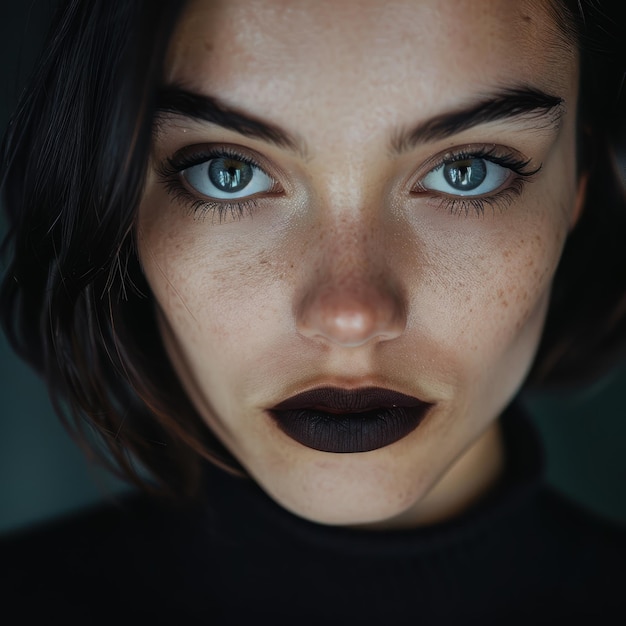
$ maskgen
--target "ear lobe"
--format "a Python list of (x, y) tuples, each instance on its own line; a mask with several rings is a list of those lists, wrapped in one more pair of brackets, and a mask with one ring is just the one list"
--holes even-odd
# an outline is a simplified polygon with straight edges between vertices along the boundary
[(573, 211), (571, 215), (569, 231), (572, 231), (578, 222), (582, 214), (587, 196), (587, 189), (589, 177), (589, 171), (583, 171), (578, 178), (578, 184)]

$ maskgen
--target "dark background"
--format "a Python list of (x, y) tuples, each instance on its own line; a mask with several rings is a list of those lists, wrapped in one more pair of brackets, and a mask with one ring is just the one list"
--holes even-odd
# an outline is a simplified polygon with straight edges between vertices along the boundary
[[(81, 452), (65, 433), (50, 407), (43, 383), (11, 353), (4, 338), (0, 333), (0, 532), (52, 518), (97, 501), (107, 494), (127, 488), (98, 469), (87, 464)], [(525, 400), (544, 440), (548, 453), (548, 477), (551, 482), (592, 509), (607, 517), (626, 523), (626, 366), (613, 376), (586, 391), (555, 395), (536, 395)], [(30, 0), (19, 2), (0, 1), (0, 128), (4, 130), (16, 101), (34, 62), (55, 4), (54, 0)], [(0, 234), (4, 225), (0, 218)]]

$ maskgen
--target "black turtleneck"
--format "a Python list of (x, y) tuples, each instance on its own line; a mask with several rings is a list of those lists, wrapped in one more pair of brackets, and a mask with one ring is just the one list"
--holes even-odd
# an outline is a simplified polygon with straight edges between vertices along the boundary
[(228, 475), (217, 468), (207, 467), (207, 502), (193, 507), (166, 505), (136, 494), (36, 529), (7, 535), (0, 544), (1, 596), (4, 616), (16, 615), (15, 624), (221, 624), (358, 625), (536, 624), (620, 623), (626, 612), (626, 531), (591, 514), (545, 485), (542, 446), (528, 419), (514, 406), (501, 417), (507, 452), (507, 470), (500, 484), (484, 499), (456, 519), (426, 528), (397, 531), (372, 531), (323, 526), (303, 520), (279, 507), (252, 481)]

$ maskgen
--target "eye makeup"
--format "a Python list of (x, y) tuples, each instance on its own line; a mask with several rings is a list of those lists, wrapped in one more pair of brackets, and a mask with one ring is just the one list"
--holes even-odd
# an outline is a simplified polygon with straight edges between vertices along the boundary
[[(220, 223), (229, 218), (235, 220), (240, 219), (251, 213), (257, 206), (258, 196), (275, 195), (282, 192), (282, 187), (252, 156), (232, 146), (217, 145), (186, 148), (180, 151), (157, 166), (156, 171), (160, 181), (174, 200), (185, 206), (196, 217), (204, 217), (208, 214), (214, 214)], [(225, 160), (235, 164), (245, 165), (264, 176), (270, 182), (270, 187), (263, 192), (226, 199), (215, 198), (202, 194), (185, 180), (185, 173), (197, 167), (218, 160)]]
[[(217, 222), (239, 220), (249, 215), (257, 208), (260, 198), (280, 195), (284, 190), (278, 182), (256, 158), (238, 146), (217, 144), (186, 147), (156, 166), (156, 171), (159, 179), (175, 202), (184, 206), (195, 217), (215, 216)], [(529, 168), (530, 161), (515, 151), (492, 144), (479, 144), (446, 151), (443, 155), (430, 158), (420, 170), (427, 169), (411, 187), (412, 196), (428, 199), (439, 210), (445, 210), (453, 215), (482, 216), (487, 208), (503, 211), (523, 192), (526, 183), (533, 180), (542, 167)], [(217, 198), (203, 193), (190, 182), (215, 169), (216, 164), (226, 168), (230, 165), (232, 170), (224, 169), (226, 180), (245, 167), (251, 180), (255, 175), (266, 181), (265, 187), (259, 190), (259, 185), (251, 185), (252, 192), (246, 195), (246, 186), (240, 186), (229, 199), (229, 191), (216, 190)], [(490, 185), (489, 177), (496, 179)], [(196, 171), (202, 166), (201, 175)], [(478, 183), (472, 181), (478, 176)]]
[[(503, 147), (492, 145), (467, 146), (461, 149), (448, 151), (440, 157), (436, 157), (427, 163), (428, 170), (426, 174), (420, 176), (412, 191), (414, 195), (426, 197), (435, 200), (438, 209), (446, 210), (455, 215), (461, 214), (467, 217), (471, 214), (483, 215), (486, 207), (503, 211), (518, 196), (522, 193), (526, 183), (532, 181), (541, 169), (541, 165), (535, 168), (529, 168), (531, 160), (523, 157), (517, 153)], [(443, 172), (447, 168), (467, 173), (471, 171), (473, 164), (480, 165), (480, 169), (486, 173), (495, 169), (500, 173), (497, 184), (491, 189), (481, 192), (482, 182), (472, 191), (466, 191), (461, 188), (445, 190), (439, 180), (439, 187), (428, 186), (427, 181), (439, 172)]]

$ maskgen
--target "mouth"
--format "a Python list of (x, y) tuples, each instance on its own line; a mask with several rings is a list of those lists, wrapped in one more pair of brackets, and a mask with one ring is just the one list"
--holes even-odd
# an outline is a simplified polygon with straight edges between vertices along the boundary
[(269, 413), (283, 432), (303, 445), (319, 451), (338, 453), (352, 453), (372, 451), (389, 445), (405, 437), (421, 423), (432, 405), (417, 398), (387, 389), (372, 387), (350, 390), (333, 387), (323, 387), (304, 392), (291, 397), (270, 409)]

